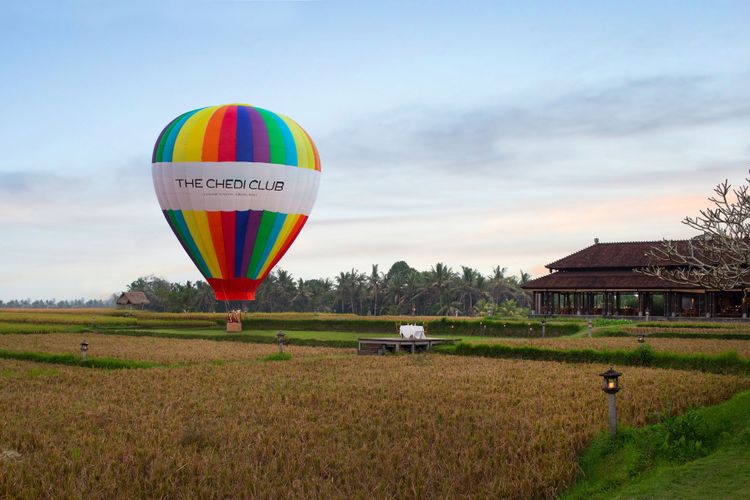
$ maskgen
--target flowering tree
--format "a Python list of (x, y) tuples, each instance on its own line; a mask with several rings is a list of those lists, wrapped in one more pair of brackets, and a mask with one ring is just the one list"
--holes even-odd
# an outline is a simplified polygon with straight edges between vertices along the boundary
[(750, 183), (749, 177), (746, 184), (733, 189), (726, 179), (714, 188), (714, 195), (708, 198), (713, 206), (700, 211), (698, 216), (685, 218), (682, 223), (701, 233), (690, 240), (677, 242), (664, 240), (659, 246), (653, 248), (648, 254), (656, 260), (665, 264), (652, 266), (638, 270), (644, 274), (681, 284), (709, 289), (722, 290), (741, 289), (745, 291), (746, 284), (750, 284), (750, 194), (748, 190)]

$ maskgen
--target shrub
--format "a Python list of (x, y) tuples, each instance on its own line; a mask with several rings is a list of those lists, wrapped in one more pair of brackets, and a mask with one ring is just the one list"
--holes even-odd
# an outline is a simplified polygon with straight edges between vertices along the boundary
[(669, 417), (663, 420), (660, 425), (654, 428), (653, 442), (657, 445), (657, 455), (671, 462), (682, 463), (704, 456), (710, 452), (712, 441), (705, 421), (701, 415), (693, 410), (682, 415)]
[(263, 357), (261, 361), (287, 361), (292, 359), (292, 355), (287, 352), (278, 352)]

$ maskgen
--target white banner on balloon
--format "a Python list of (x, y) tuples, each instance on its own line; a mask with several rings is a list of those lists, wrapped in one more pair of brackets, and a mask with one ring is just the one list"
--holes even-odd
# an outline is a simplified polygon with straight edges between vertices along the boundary
[(162, 209), (179, 210), (229, 211), (262, 210), (291, 214), (309, 215), (317, 195), (320, 178), (320, 171), (288, 165), (251, 162), (161, 162), (152, 164), (152, 176), (158, 200)]

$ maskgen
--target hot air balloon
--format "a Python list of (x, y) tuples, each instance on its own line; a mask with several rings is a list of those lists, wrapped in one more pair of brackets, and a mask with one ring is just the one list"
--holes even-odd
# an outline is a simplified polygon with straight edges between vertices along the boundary
[(233, 104), (200, 108), (180, 115), (166, 126), (157, 139), (152, 155), (152, 177), (158, 200), (167, 222), (189, 256), (213, 289), (217, 300), (254, 300), (256, 289), (287, 251), (305, 225), (317, 195), (321, 171), (319, 155), (309, 135), (293, 120), (267, 110), (244, 104)]

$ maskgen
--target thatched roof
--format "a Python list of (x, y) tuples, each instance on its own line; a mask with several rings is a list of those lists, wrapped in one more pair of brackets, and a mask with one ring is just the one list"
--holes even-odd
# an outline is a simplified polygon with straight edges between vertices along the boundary
[(144, 292), (140, 291), (123, 292), (116, 302), (119, 305), (143, 305), (151, 303), (147, 298)]

